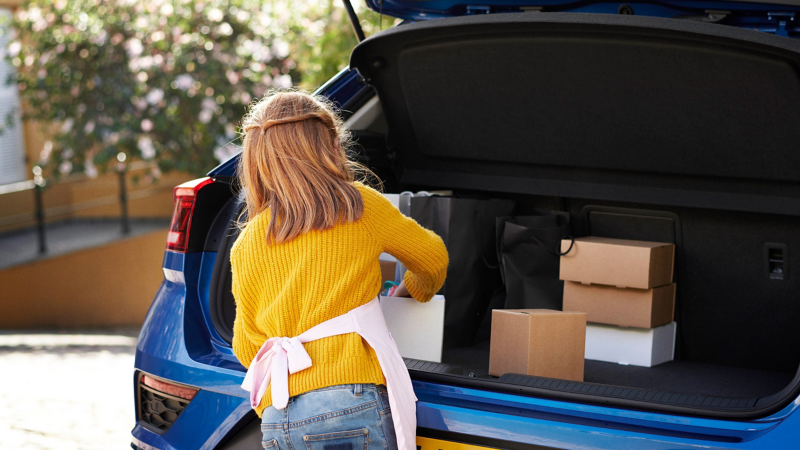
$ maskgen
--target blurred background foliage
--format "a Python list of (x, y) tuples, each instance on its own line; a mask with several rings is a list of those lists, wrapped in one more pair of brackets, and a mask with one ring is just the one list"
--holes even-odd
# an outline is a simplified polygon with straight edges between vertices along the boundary
[[(41, 150), (38, 163), (50, 177), (82, 172), (91, 177), (114, 167), (118, 156), (158, 162), (146, 177), (155, 180), (163, 172), (178, 170), (200, 175), (237, 152), (238, 126), (248, 104), (273, 88), (300, 87), (312, 91), (346, 66), (356, 40), (341, 0), (31, 0), (16, 11), (11, 28), (16, 31), (5, 53), (18, 72), (7, 81), (19, 87), (24, 119), (37, 121), (51, 137)], [(367, 36), (379, 30), (379, 16), (356, 1), (355, 6)], [(383, 27), (392, 26), (394, 18), (383, 18)]]

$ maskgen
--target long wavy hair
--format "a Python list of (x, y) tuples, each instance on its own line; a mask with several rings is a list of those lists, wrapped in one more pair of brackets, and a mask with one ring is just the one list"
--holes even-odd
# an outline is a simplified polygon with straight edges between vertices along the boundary
[(251, 106), (243, 120), (243, 150), (238, 168), (238, 176), (245, 194), (246, 205), (237, 223), (241, 230), (260, 213), (269, 210), (270, 218), (266, 237), (268, 243), (285, 243), (311, 230), (326, 230), (341, 222), (355, 222), (363, 215), (364, 205), (360, 193), (353, 184), (357, 173), (372, 173), (362, 165), (349, 159), (347, 155), (351, 145), (351, 135), (327, 99), (299, 91), (274, 91)]

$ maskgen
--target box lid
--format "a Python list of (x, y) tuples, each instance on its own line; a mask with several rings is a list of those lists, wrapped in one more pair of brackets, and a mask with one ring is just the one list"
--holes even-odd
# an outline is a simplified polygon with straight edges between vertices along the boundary
[(647, 289), (671, 283), (673, 278), (675, 245), (670, 243), (663, 243), (606, 238), (589, 236), (579, 238), (562, 240), (561, 247), (563, 254), (560, 258), (559, 275), (560, 280), (580, 282), (586, 284), (597, 284), (621, 287)]
[[(675, 245), (671, 243), (658, 242), (642, 241), (623, 239), (601, 237), (595, 236), (584, 236), (586, 237), (575, 238), (581, 242), (594, 243), (614, 245), (644, 248), (660, 248)], [(565, 242), (566, 243), (562, 243), (562, 247), (569, 247), (569, 244)]]
[(550, 315), (554, 314), (558, 315), (585, 314), (581, 312), (560, 311), (556, 310), (544, 309), (496, 309), (492, 312), (513, 314), (522, 315)]

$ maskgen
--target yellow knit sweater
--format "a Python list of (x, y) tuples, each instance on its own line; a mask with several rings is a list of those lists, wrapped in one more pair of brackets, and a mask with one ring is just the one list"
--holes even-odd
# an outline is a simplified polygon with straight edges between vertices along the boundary
[[(328, 230), (308, 232), (286, 243), (266, 244), (266, 235), (269, 218), (268, 211), (257, 215), (241, 233), (231, 250), (232, 289), (236, 302), (236, 315), (234, 325), (233, 350), (240, 362), (248, 368), (258, 350), (267, 339), (273, 337), (294, 337), (316, 325), (367, 303), (377, 295), (381, 286), (381, 273), (378, 257), (384, 251), (397, 257), (408, 269), (405, 280), (408, 291), (418, 301), (426, 302), (441, 288), (446, 276), (448, 255), (442, 240), (435, 234), (403, 215), (380, 193), (360, 183), (355, 183), (364, 201), (364, 213), (361, 219), (352, 223), (342, 223)], [(367, 383), (386, 384), (375, 353), (359, 335), (351, 333), (322, 339), (304, 345), (313, 362), (310, 368), (289, 376), (289, 395), (294, 396), (319, 388), (342, 384)], [(265, 407), (272, 405), (270, 388), (255, 411), (260, 417)]]

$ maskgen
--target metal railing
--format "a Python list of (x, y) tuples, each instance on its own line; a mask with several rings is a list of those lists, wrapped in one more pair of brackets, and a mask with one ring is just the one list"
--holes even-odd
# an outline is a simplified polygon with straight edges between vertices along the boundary
[(44, 194), (46, 190), (55, 186), (90, 180), (88, 176), (81, 174), (76, 174), (63, 177), (56, 182), (44, 180), (42, 169), (38, 166), (33, 167), (34, 179), (0, 186), (0, 201), (4, 195), (28, 191), (32, 191), (34, 204), (33, 212), (25, 212), (0, 218), (0, 228), (26, 223), (35, 222), (39, 254), (47, 253), (46, 219), (60, 217), (119, 203), (120, 207), (119, 219), (122, 235), (130, 235), (131, 229), (128, 208), (129, 201), (150, 197), (164, 190), (164, 186), (137, 190), (129, 193), (126, 173), (143, 170), (154, 167), (154, 163), (146, 161), (138, 161), (127, 164), (124, 156), (118, 157), (116, 168), (118, 180), (118, 194), (104, 196), (47, 208), (44, 207)]

